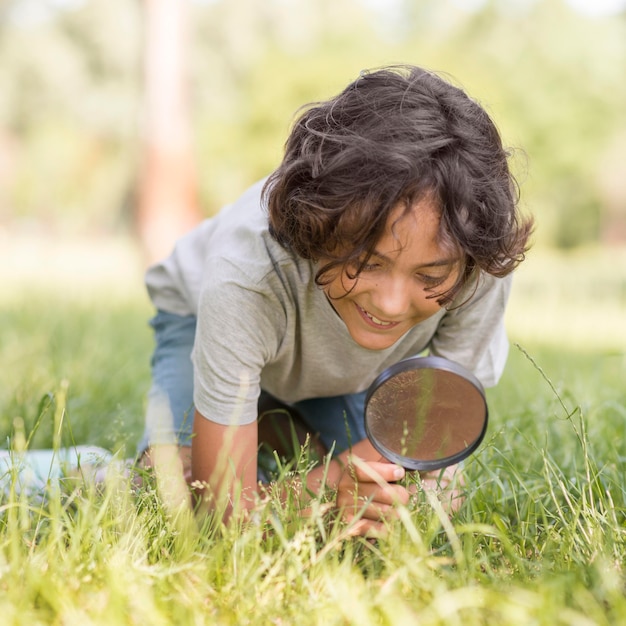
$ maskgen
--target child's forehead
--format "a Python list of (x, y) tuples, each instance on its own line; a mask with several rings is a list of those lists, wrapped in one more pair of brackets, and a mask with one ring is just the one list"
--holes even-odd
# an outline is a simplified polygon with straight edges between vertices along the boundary
[(450, 231), (444, 220), (440, 202), (431, 196), (425, 196), (409, 205), (397, 206), (388, 218), (383, 235), (378, 240), (375, 247), (377, 251), (381, 246), (386, 245), (393, 250), (407, 245), (413, 240), (417, 240), (419, 248), (431, 251), (433, 258), (437, 257), (442, 263), (456, 263), (464, 259), (465, 255), (459, 242)]
[(431, 198), (427, 196), (411, 202), (403, 201), (396, 203), (387, 216), (383, 233), (380, 238), (381, 240), (390, 236), (393, 238), (402, 235), (407, 236), (414, 232), (427, 231), (433, 233), (439, 232), (441, 221), (441, 211), (438, 203)]
[(348, 259), (360, 258), (375, 252), (383, 255), (406, 248), (415, 237), (420, 239), (420, 247), (441, 251), (437, 258), (458, 258), (458, 246), (454, 245), (452, 238), (445, 230), (441, 217), (441, 204), (434, 193), (423, 193), (413, 199), (402, 199), (386, 206), (376, 206), (365, 203), (354, 203), (343, 210), (334, 232), (334, 236), (327, 240), (326, 248), (329, 256), (339, 256)]

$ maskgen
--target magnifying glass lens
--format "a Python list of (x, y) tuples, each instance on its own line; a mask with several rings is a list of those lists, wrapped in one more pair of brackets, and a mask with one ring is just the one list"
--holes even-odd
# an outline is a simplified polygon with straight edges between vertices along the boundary
[(437, 357), (416, 357), (398, 363), (381, 374), (369, 390), (366, 402), (365, 420), (367, 433), (374, 447), (388, 459), (409, 469), (430, 470), (457, 463), (475, 450), (484, 436), (487, 423), (487, 406), (483, 389), (478, 380), (456, 363)]

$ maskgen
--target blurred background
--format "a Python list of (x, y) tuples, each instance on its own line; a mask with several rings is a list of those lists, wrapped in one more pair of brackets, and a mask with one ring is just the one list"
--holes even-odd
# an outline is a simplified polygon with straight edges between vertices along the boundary
[(624, 353), (626, 349), (626, 0), (3, 0), (0, 6), (0, 260), (4, 302), (32, 287), (69, 294), (103, 290), (143, 295), (142, 273), (147, 263), (166, 253), (175, 238), (203, 216), (210, 215), (276, 166), (296, 110), (305, 103), (334, 95), (364, 69), (402, 61), (445, 73), (488, 108), (513, 152), (513, 165), (522, 189), (523, 208), (537, 217), (534, 247), (519, 272), (508, 321), (514, 341), (545, 342)]

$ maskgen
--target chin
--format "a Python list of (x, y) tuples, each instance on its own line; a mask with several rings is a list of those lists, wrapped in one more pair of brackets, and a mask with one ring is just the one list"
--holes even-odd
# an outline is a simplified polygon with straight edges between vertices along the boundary
[(369, 337), (360, 335), (358, 336), (352, 335), (353, 340), (362, 347), (371, 350), (383, 350), (392, 346), (399, 338), (399, 336), (388, 337), (386, 336)]

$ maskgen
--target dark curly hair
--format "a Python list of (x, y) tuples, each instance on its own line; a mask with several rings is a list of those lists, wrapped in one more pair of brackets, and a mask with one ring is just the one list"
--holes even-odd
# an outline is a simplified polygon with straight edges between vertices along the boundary
[(264, 188), (271, 233), (279, 243), (305, 259), (326, 261), (317, 271), (316, 284), (325, 285), (332, 269), (351, 266), (355, 277), (360, 273), (384, 232), (390, 213), (400, 205), (409, 212), (416, 203), (427, 198), (440, 210), (440, 242), (456, 250), (463, 267), (455, 284), (447, 292), (431, 294), (443, 305), (449, 303), (466, 283), (481, 271), (500, 277), (512, 271), (524, 258), (532, 228), (532, 218), (522, 218), (518, 211), (519, 190), (508, 164), (509, 153), (504, 149), (498, 130), (484, 109), (463, 91), (433, 73), (414, 66), (394, 66), (363, 73), (335, 98), (305, 106), (287, 139), (283, 161), (270, 176)]

